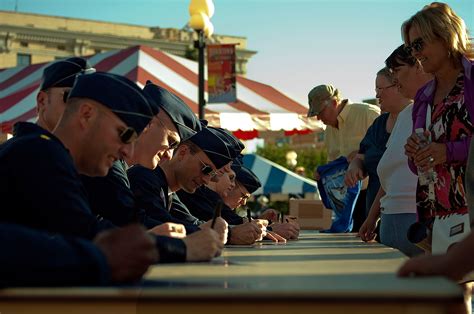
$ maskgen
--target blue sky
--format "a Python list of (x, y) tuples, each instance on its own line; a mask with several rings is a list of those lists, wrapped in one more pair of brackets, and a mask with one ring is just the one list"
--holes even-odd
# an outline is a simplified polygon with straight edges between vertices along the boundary
[[(400, 29), (401, 23), (431, 1), (405, 0), (214, 0), (216, 11), (211, 20), (215, 28), (215, 33), (248, 37), (248, 49), (258, 52), (248, 64), (248, 77), (272, 85), (301, 102), (306, 102), (307, 91), (314, 86), (325, 83), (332, 83), (342, 91), (343, 95), (356, 101), (366, 98), (374, 97), (374, 86), (375, 74), (383, 65), (383, 61), (401, 42)], [(0, 10), (13, 10), (17, 1), (19, 11), (151, 26), (182, 28), (189, 19), (188, 0), (16, 0), (0, 0)], [(446, 2), (465, 20), (472, 37), (474, 30), (474, 0), (454, 0)]]

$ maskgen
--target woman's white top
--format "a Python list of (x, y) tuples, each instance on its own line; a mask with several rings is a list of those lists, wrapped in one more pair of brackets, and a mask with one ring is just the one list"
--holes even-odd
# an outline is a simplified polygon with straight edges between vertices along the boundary
[(390, 137), (386, 145), (386, 150), (379, 163), (377, 169), (381, 185), (386, 193), (380, 200), (383, 215), (385, 214), (416, 213), (416, 189), (418, 177), (412, 173), (409, 168), (404, 146), (408, 138), (412, 133), (413, 122), (412, 121), (412, 110), (413, 104), (410, 104), (399, 113)]

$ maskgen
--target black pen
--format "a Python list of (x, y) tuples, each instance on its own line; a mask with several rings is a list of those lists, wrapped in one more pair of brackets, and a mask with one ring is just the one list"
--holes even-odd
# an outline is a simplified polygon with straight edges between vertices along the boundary
[(222, 210), (223, 204), (222, 200), (219, 200), (216, 205), (214, 210), (214, 214), (213, 219), (211, 225), (211, 229), (214, 229), (215, 224), (217, 217), (219, 217), (221, 216), (221, 212)]
[(247, 208), (247, 217), (249, 222), (251, 222), (252, 218), (251, 216), (251, 212), (250, 208)]

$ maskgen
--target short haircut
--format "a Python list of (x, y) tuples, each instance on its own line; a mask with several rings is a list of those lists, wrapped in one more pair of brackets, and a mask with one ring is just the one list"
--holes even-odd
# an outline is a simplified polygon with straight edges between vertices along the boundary
[(69, 98), (66, 103), (65, 108), (62, 119), (61, 120), (65, 119), (64, 120), (68, 119), (75, 114), (78, 110), (81, 104), (84, 100), (84, 98)]
[(196, 145), (196, 144), (189, 140), (185, 140), (187, 141), (181, 142), (179, 146), (183, 146), (183, 145), (188, 147), (191, 154), (194, 155), (203, 150)]

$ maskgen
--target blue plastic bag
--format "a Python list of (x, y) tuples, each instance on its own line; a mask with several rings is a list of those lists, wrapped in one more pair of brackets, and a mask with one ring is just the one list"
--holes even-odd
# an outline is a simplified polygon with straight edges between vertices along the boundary
[(349, 188), (344, 184), (344, 177), (348, 167), (348, 161), (343, 155), (335, 160), (325, 165), (320, 166), (316, 169), (320, 175), (320, 180), (317, 181), (319, 193), (323, 203), (326, 208), (333, 210), (334, 213), (331, 228), (321, 232), (334, 233), (338, 233), (351, 232), (353, 225), (352, 215), (361, 187), (361, 183), (359, 180), (356, 186)]

